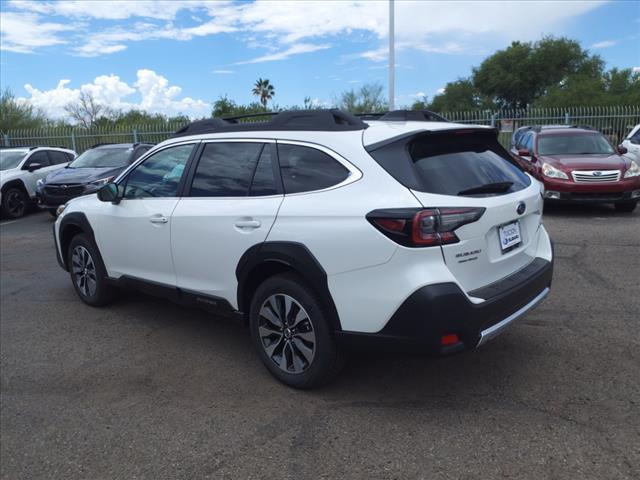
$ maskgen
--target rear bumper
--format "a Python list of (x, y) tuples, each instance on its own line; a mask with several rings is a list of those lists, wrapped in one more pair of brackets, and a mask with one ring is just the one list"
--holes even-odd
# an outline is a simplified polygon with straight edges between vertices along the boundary
[[(436, 354), (452, 353), (479, 346), (487, 342), (539, 304), (549, 293), (553, 271), (553, 262), (537, 257), (533, 262), (507, 278), (483, 288), (469, 293), (470, 297), (485, 298), (483, 303), (472, 303), (458, 285), (451, 283), (434, 284), (420, 288), (407, 298), (383, 329), (377, 333), (337, 332), (338, 338), (346, 347), (388, 349), (395, 350), (399, 349)], [(456, 334), (460, 340), (452, 345), (441, 346), (442, 336)]]

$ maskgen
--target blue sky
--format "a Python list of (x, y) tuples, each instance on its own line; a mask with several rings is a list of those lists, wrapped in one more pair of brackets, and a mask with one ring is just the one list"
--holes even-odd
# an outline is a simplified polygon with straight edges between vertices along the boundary
[[(301, 104), (307, 95), (319, 106), (331, 106), (343, 91), (373, 82), (387, 84), (388, 5), (386, 1), (268, 1), (248, 2), (216, 1), (1, 1), (0, 85), (11, 88), (17, 96), (55, 116), (64, 116), (64, 104), (77, 99), (81, 91), (92, 93), (97, 100), (113, 108), (139, 108), (171, 115), (183, 113), (196, 117), (209, 114), (213, 101), (223, 94), (242, 103), (254, 100), (250, 90), (257, 77), (269, 78), (276, 88), (275, 100), (279, 106)], [(579, 40), (584, 47), (602, 56), (609, 67), (640, 68), (640, 1), (473, 1), (437, 2), (396, 0), (396, 104), (406, 105), (422, 94), (432, 98), (447, 82), (466, 76), (487, 56), (514, 40), (531, 41), (546, 35), (563, 36)]]

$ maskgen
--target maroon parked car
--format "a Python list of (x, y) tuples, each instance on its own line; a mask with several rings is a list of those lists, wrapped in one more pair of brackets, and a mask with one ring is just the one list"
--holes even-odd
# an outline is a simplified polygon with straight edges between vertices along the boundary
[(523, 127), (515, 131), (512, 142), (512, 152), (518, 156), (523, 167), (536, 178), (543, 182), (545, 187), (545, 199), (556, 201), (603, 203), (613, 203), (617, 211), (632, 212), (640, 199), (640, 167), (636, 161), (625, 155), (628, 151), (623, 146), (613, 147), (602, 133), (588, 127), (556, 125)]

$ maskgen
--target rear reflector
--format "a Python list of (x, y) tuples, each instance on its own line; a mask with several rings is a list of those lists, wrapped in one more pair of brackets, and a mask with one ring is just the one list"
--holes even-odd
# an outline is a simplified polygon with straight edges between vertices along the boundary
[(442, 245), (460, 242), (454, 231), (464, 225), (478, 220), (484, 214), (485, 208), (470, 208), (446, 207), (444, 208), (414, 209), (386, 209), (374, 210), (367, 215), (367, 219), (379, 230), (394, 241), (402, 245), (412, 247), (425, 247)]
[(459, 338), (457, 334), (446, 334), (448, 335), (443, 335), (441, 338), (441, 346), (447, 346), (454, 345), (460, 342)]

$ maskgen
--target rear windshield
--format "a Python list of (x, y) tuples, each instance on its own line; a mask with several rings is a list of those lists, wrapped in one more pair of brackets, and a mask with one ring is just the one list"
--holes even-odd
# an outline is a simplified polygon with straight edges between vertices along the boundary
[(123, 167), (128, 165), (130, 156), (133, 148), (103, 148), (87, 150), (68, 165), (71, 168), (87, 168), (110, 167)]
[(406, 186), (415, 190), (434, 194), (469, 196), (490, 196), (515, 192), (528, 186), (530, 181), (510, 155), (498, 142), (493, 131), (470, 132), (461, 131), (420, 135), (402, 143), (370, 152), (373, 157), (398, 180)]
[(538, 138), (538, 155), (575, 155), (598, 154), (614, 154), (613, 149), (605, 137), (598, 133), (578, 134), (580, 133), (570, 133), (566, 134), (558, 134), (540, 135)]
[(28, 152), (28, 150), (0, 150), (0, 171), (16, 168), (20, 163)]

